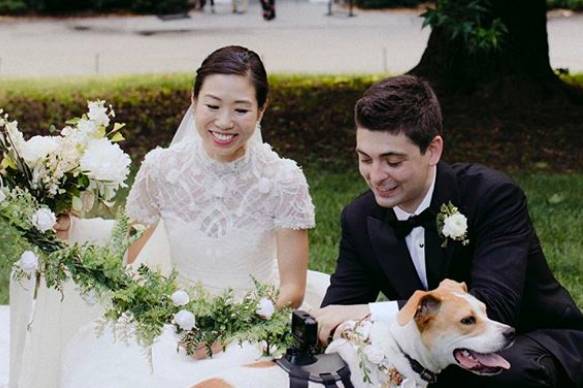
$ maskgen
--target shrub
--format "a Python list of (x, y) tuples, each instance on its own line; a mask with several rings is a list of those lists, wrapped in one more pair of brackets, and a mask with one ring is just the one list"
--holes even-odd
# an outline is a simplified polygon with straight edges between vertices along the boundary
[(0, 14), (21, 14), (25, 13), (28, 9), (28, 5), (26, 4), (24, 0), (0, 0)]
[(549, 9), (559, 8), (564, 9), (579, 10), (583, 10), (583, 0), (547, 0), (547, 5)]

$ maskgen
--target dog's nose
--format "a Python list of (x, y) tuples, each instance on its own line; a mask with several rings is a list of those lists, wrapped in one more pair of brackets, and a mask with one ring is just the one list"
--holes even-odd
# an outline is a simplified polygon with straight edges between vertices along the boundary
[(516, 332), (514, 328), (512, 327), (508, 327), (508, 328), (504, 330), (503, 335), (505, 339), (509, 342), (514, 341), (514, 340), (516, 336)]

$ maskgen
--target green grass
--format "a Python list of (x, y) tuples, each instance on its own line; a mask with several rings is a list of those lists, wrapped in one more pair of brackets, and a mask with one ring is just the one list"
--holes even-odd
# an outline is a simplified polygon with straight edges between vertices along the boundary
[[(572, 294), (580, 307), (583, 307), (583, 223), (583, 209), (580, 204), (580, 200), (583, 196), (583, 175), (551, 175), (539, 173), (528, 174), (518, 172), (514, 177), (527, 193), (529, 200), (529, 209), (549, 263), (556, 276)], [(334, 269), (338, 245), (340, 213), (343, 207), (366, 188), (355, 169), (345, 172), (332, 172), (313, 166), (309, 166), (305, 169), (316, 208), (317, 227), (310, 233), (310, 268), (329, 273)], [(7, 303), (8, 266), (2, 264), (15, 259), (22, 250), (23, 245), (12, 231), (4, 225), (0, 226), (0, 304)]]

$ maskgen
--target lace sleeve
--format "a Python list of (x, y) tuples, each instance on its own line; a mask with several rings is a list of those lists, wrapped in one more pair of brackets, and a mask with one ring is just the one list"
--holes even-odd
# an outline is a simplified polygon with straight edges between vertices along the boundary
[(274, 218), (275, 227), (281, 229), (309, 229), (315, 227), (315, 221), (314, 206), (309, 191), (306, 179), (300, 167), (294, 162), (290, 160), (282, 160), (282, 166), (280, 178), (277, 183), (280, 191), (280, 196)]
[(159, 201), (159, 191), (157, 175), (157, 167), (159, 162), (161, 149), (155, 149), (147, 154), (138, 172), (127, 199), (126, 207), (126, 211), (129, 217), (140, 223), (147, 225), (154, 225), (160, 218)]

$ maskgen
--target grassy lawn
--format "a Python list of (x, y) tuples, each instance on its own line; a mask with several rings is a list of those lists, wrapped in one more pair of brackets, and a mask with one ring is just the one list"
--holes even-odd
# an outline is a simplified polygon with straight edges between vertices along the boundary
[[(514, 173), (514, 177), (528, 194), (530, 212), (548, 260), (556, 276), (575, 298), (579, 306), (583, 308), (583, 224), (583, 209), (580, 205), (580, 198), (583, 198), (583, 175), (554, 175), (539, 173)], [(316, 208), (317, 226), (310, 236), (311, 244), (310, 248), (311, 268), (326, 272), (331, 272), (335, 264), (339, 234), (339, 218), (342, 207), (366, 188), (355, 169), (344, 173), (332, 172), (309, 165), (305, 170), (307, 174)], [(23, 246), (14, 233), (4, 225), (0, 225), (0, 305), (8, 302), (8, 262), (14, 259), (22, 250)]]

